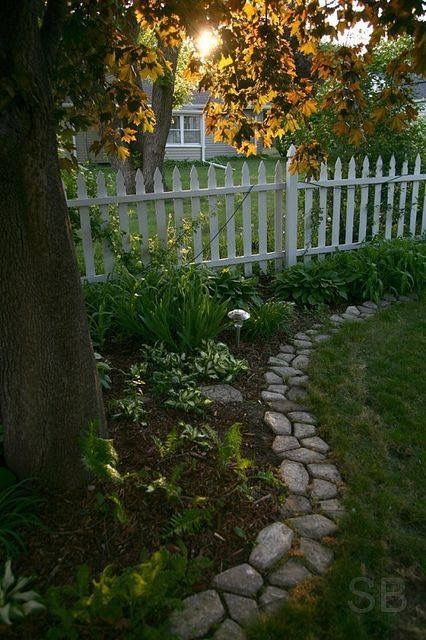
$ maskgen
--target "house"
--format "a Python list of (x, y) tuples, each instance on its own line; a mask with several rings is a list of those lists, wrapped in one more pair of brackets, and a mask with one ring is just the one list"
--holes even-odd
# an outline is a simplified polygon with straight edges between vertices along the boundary
[(426, 79), (417, 76), (413, 84), (413, 97), (419, 112), (420, 117), (426, 118)]
[[(213, 136), (206, 133), (203, 111), (209, 96), (208, 92), (194, 91), (189, 102), (173, 112), (172, 121), (166, 146), (165, 158), (171, 160), (207, 160), (216, 156), (235, 156), (237, 152), (233, 147), (227, 144), (213, 141)], [(80, 132), (75, 137), (76, 155), (79, 162), (90, 161), (100, 163), (108, 163), (108, 157), (102, 152), (96, 157), (90, 150), (91, 145), (97, 137), (96, 129)], [(261, 151), (261, 141), (257, 145), (259, 154)], [(149, 87), (144, 88), (149, 96)]]

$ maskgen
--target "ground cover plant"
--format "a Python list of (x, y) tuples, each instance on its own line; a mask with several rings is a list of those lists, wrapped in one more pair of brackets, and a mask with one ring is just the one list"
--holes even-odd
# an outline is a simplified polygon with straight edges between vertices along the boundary
[(301, 305), (338, 304), (348, 300), (358, 302), (368, 299), (378, 301), (384, 292), (402, 295), (420, 291), (424, 288), (426, 280), (426, 242), (400, 238), (391, 241), (377, 240), (356, 251), (339, 253), (320, 261), (316, 260), (306, 263), (300, 263), (279, 273), (274, 280), (274, 291), (277, 297), (286, 300), (292, 299)]
[[(322, 344), (314, 356), (310, 369), (310, 404), (321, 425), (321, 433), (331, 446), (347, 487), (345, 500), (346, 515), (341, 524), (336, 545), (336, 558), (324, 580), (295, 590), (295, 599), (270, 621), (257, 627), (249, 635), (250, 640), (301, 640), (306, 638), (343, 640), (418, 640), (423, 637), (424, 617), (424, 525), (426, 514), (422, 496), (425, 487), (424, 462), (424, 439), (425, 393), (426, 303), (424, 298), (418, 302), (393, 306), (365, 323), (349, 323), (327, 343)], [(393, 589), (402, 593), (402, 601), (399, 595), (389, 596)], [(385, 609), (395, 607), (394, 613)]]

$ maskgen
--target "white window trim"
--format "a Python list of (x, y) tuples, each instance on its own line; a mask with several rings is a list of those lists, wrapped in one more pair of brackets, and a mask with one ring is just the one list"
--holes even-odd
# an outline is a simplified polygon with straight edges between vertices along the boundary
[[(182, 148), (180, 147), (189, 148), (201, 148), (203, 145), (202, 141), (204, 136), (204, 119), (200, 111), (190, 110), (185, 110), (173, 113), (173, 117), (178, 117), (180, 125), (180, 133), (181, 143), (166, 143), (166, 148)], [(200, 129), (186, 130), (189, 131), (200, 131), (200, 143), (188, 143), (182, 142), (184, 139), (184, 115), (196, 115), (200, 116)], [(178, 129), (172, 129), (176, 131)]]

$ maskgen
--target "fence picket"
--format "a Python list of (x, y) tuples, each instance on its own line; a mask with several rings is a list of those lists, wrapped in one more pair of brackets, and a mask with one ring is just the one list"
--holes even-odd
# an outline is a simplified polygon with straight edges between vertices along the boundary
[(290, 170), (293, 158), (296, 152), (296, 147), (292, 144), (287, 152), (286, 173), (286, 207), (285, 230), (285, 255), (286, 265), (290, 266), (295, 264), (297, 260), (297, 233), (298, 211), (298, 171)]
[[(345, 232), (345, 243), (350, 245), (353, 241), (353, 228), (354, 218), (355, 196), (355, 186), (348, 186), (347, 191), (347, 205), (346, 209)], [(354, 157), (352, 156), (349, 163), (348, 172), (348, 178), (351, 179), (356, 177), (356, 166)]]
[[(311, 248), (312, 244), (312, 217), (313, 195), (314, 188), (308, 188), (305, 190), (304, 213), (304, 245), (306, 249)], [(311, 260), (311, 256), (308, 254), (304, 256), (304, 262), (308, 262)]]
[[(340, 239), (340, 220), (341, 198), (341, 187), (333, 187), (333, 205), (332, 228), (332, 245), (338, 246)], [(342, 166), (340, 158), (337, 158), (335, 165), (334, 176), (334, 180), (340, 180), (342, 177)]]
[[(191, 215), (193, 227), (194, 258), (195, 263), (203, 262), (203, 256), (202, 233), (200, 214), (200, 197), (191, 197)], [(190, 171), (190, 190), (199, 190), (199, 179), (197, 170), (193, 164)]]
[[(318, 232), (318, 240), (317, 247), (324, 247), (326, 244), (326, 235), (327, 213), (327, 188), (319, 188), (319, 198), (320, 218)], [(321, 163), (320, 174), (320, 180), (327, 180), (328, 176), (328, 169), (326, 163)], [(319, 259), (323, 259), (323, 255), (319, 255)]]
[[(373, 214), (373, 218), (372, 237), (375, 237), (379, 232), (380, 227), (381, 207), (381, 197), (382, 185), (380, 182), (375, 185), (374, 197)], [(376, 163), (376, 178), (381, 178), (383, 174), (383, 162), (381, 156), (379, 156)]]
[[(218, 219), (218, 201), (216, 196), (209, 196), (208, 200), (209, 212), (210, 249), (211, 256), (211, 260), (218, 260), (220, 257), (219, 230)], [(214, 166), (210, 164), (208, 171), (208, 189), (217, 189), (216, 171)]]
[[(114, 265), (114, 259), (110, 243), (105, 236), (102, 241), (102, 247), (105, 272), (107, 276), (112, 273)], [(97, 190), (97, 196), (102, 197), (107, 196), (107, 192), (105, 180), (105, 175), (103, 171), (99, 171), (96, 178)], [(109, 205), (100, 205), (100, 210), (103, 230), (107, 229), (110, 223), (109, 216)]]
[[(129, 253), (131, 249), (130, 244), (130, 230), (128, 210), (128, 205), (125, 203), (119, 203), (118, 206), (119, 226), (122, 237), (122, 248), (125, 253)], [(117, 196), (126, 195), (126, 191), (124, 177), (121, 171), (118, 171), (116, 177), (116, 190)]]
[[(252, 235), (251, 212), (251, 195), (246, 195), (244, 192), (243, 196), (244, 200), (242, 205), (243, 227), (243, 248), (244, 256), (250, 256), (252, 253)], [(247, 162), (244, 162), (242, 169), (241, 184), (247, 187), (247, 191), (250, 187), (250, 177), (249, 168)], [(247, 277), (252, 275), (252, 263), (244, 263), (244, 272)]]
[[(182, 264), (183, 236), (183, 199), (179, 198), (174, 198), (173, 201), (174, 219), (176, 240), (177, 260), (179, 265)], [(182, 183), (180, 171), (176, 165), (175, 166), (172, 173), (172, 187), (174, 192), (178, 192), (182, 191)]]
[[(258, 193), (258, 234), (259, 254), (267, 254), (267, 195), (265, 191), (260, 190)], [(266, 184), (266, 169), (263, 160), (259, 163), (258, 170), (258, 185), (262, 185)], [(267, 261), (260, 261), (259, 265), (262, 273), (267, 273)]]
[[(227, 249), (227, 257), (232, 258), (236, 256), (235, 224), (234, 210), (235, 204), (235, 197), (232, 193), (225, 196), (225, 213), (226, 227)], [(233, 187), (233, 172), (231, 164), (227, 163), (225, 174), (225, 187)]]
[[(368, 203), (369, 189), (368, 185), (361, 187), (360, 210), (359, 224), (358, 241), (360, 242), (364, 242), (366, 238), (367, 226), (367, 211)], [(366, 155), (363, 162), (362, 173), (362, 178), (368, 178), (369, 174), (369, 160)]]
[[(143, 201), (138, 201), (136, 207), (139, 233), (141, 237), (141, 255), (142, 263), (146, 265), (150, 263), (149, 246), (149, 232), (148, 217), (147, 204)], [(136, 173), (136, 178), (135, 182), (136, 186), (136, 194), (141, 195), (145, 194), (145, 186), (142, 172), (139, 168)]]
[[(409, 231), (412, 236), (414, 236), (416, 231), (417, 211), (418, 207), (419, 189), (419, 182), (414, 180), (412, 188), (412, 194), (410, 216), (410, 220)], [(420, 154), (417, 154), (415, 162), (414, 171), (414, 176), (420, 175), (421, 169), (421, 159)]]
[[(155, 201), (155, 207), (157, 231), (158, 240), (161, 248), (167, 248), (167, 217), (165, 205), (165, 200), (161, 199)], [(154, 173), (154, 193), (163, 193), (164, 191), (163, 178), (161, 173), (157, 166)]]
[(390, 239), (392, 234), (393, 212), (393, 206), (394, 196), (395, 184), (392, 180), (395, 176), (396, 169), (395, 158), (393, 154), (390, 161), (389, 170), (389, 174), (388, 174), (390, 181), (388, 182), (387, 197), (386, 222), (385, 220), (385, 238)]
[[(405, 217), (405, 212), (407, 189), (407, 182), (402, 182), (400, 185), (399, 213), (398, 219), (397, 232), (397, 237), (402, 237), (404, 229)], [(406, 159), (402, 166), (401, 175), (408, 175), (408, 163)]]
[[(274, 247), (276, 252), (283, 252), (283, 189), (276, 189), (275, 194), (274, 219)], [(283, 177), (282, 165), (280, 161), (277, 161), (275, 166), (274, 179), (276, 184), (282, 183)], [(282, 259), (275, 259), (275, 270), (281, 270), (283, 263)]]
[[(95, 270), (94, 251), (91, 231), (90, 214), (90, 209), (87, 205), (86, 207), (80, 207), (79, 212), (80, 223), (82, 238), (82, 244), (86, 270), (86, 276), (92, 279), (95, 275)], [(77, 194), (79, 198), (87, 198), (87, 192), (86, 183), (83, 175), (80, 172), (77, 176)]]

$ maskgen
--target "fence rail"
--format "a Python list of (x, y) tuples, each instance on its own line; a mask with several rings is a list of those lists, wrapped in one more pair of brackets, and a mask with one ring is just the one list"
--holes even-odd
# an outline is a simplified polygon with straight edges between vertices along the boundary
[(82, 173), (77, 176), (76, 197), (67, 197), (68, 207), (79, 215), (80, 226), (78, 251), (84, 278), (90, 281), (105, 280), (114, 270), (114, 254), (111, 244), (111, 230), (117, 230), (121, 249), (125, 254), (137, 249), (143, 263), (148, 264), (153, 247), (166, 248), (174, 247), (179, 263), (185, 259), (213, 267), (243, 265), (245, 274), (250, 276), (254, 264), (258, 264), (261, 272), (266, 272), (271, 261), (278, 270), (283, 264), (292, 265), (301, 257), (306, 261), (335, 251), (356, 249), (379, 234), (386, 238), (420, 235), (426, 231), (426, 174), (421, 172), (420, 155), (416, 158), (411, 175), (406, 160), (397, 175), (395, 157), (391, 158), (386, 174), (381, 157), (376, 161), (373, 173), (367, 156), (357, 174), (355, 159), (350, 160), (345, 178), (340, 159), (336, 161), (333, 172), (322, 163), (318, 180), (301, 180), (299, 174), (290, 172), (290, 164), (296, 148), (290, 147), (285, 168), (280, 160), (276, 163), (273, 174), (268, 181), (264, 161), (258, 163), (256, 176), (251, 176), (247, 162), (243, 164), (239, 183), (234, 183), (234, 170), (229, 163), (222, 176), (212, 164), (208, 169), (206, 187), (200, 187), (200, 177), (195, 165), (190, 170), (188, 188), (183, 188), (181, 171), (175, 166), (172, 175), (172, 190), (165, 190), (163, 178), (159, 170), (155, 172), (153, 193), (146, 193), (142, 173), (137, 171), (135, 193), (127, 194), (121, 172), (106, 181), (104, 171), (98, 171), (96, 186), (87, 184)]

